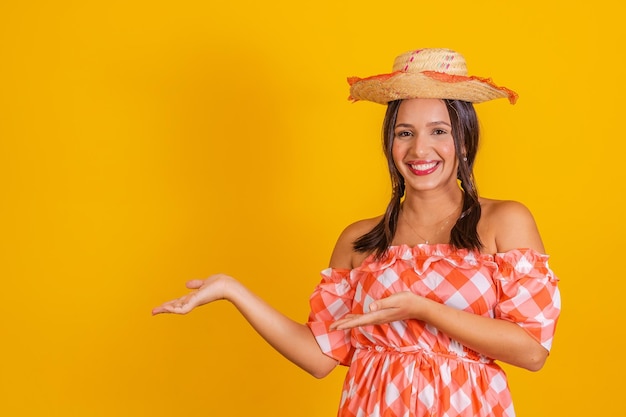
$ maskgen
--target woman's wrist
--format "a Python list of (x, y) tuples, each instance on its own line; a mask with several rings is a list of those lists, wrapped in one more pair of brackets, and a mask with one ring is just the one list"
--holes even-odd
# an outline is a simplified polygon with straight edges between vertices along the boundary
[(217, 278), (220, 286), (221, 292), (221, 299), (228, 301), (236, 305), (241, 298), (244, 287), (241, 283), (231, 276), (224, 274), (219, 274)]

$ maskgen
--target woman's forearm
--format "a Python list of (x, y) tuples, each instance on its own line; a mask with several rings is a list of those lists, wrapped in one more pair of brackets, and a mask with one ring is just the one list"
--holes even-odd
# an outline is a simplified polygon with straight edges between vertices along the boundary
[(275, 309), (259, 297), (237, 281), (232, 280), (228, 285), (225, 296), (240, 312), (260, 336), (264, 338), (269, 344), (286, 358), (304, 370), (317, 378), (322, 378), (332, 371), (337, 366), (337, 361), (325, 355), (321, 350), (308, 326), (294, 321)]
[(424, 321), (435, 327), (445, 334), (469, 348), (488, 357), (533, 371), (540, 370), (548, 356), (548, 351), (522, 328), (518, 325), (509, 321), (481, 316), (450, 307), (432, 300), (425, 300), (429, 304), (422, 317)]
[(370, 311), (364, 314), (351, 314), (331, 325), (331, 329), (344, 330), (361, 326), (389, 323), (395, 321), (413, 319), (422, 321), (436, 328), (443, 333), (467, 347), (485, 356), (534, 371), (539, 370), (543, 365), (549, 352), (538, 342), (517, 324), (504, 320), (485, 317), (450, 307), (433, 300), (405, 291), (374, 302), (369, 305)]

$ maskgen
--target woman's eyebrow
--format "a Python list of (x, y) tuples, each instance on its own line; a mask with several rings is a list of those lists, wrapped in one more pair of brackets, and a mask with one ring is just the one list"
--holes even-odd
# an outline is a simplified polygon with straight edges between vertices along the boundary
[(436, 125), (443, 124), (447, 126), (451, 127), (451, 124), (445, 121), (435, 121), (427, 123), (427, 126), (431, 126)]
[[(445, 121), (434, 121), (426, 124), (427, 126), (431, 126), (443, 124), (447, 126), (451, 127), (451, 124)], [(408, 123), (400, 123), (395, 125), (396, 128), (401, 127), (410, 128), (414, 127), (412, 124)]]

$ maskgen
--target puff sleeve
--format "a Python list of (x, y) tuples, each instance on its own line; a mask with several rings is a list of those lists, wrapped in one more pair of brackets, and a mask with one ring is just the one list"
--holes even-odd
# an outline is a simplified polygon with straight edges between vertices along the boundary
[(321, 272), (322, 280), (315, 288), (309, 300), (311, 309), (307, 323), (323, 353), (336, 360), (343, 365), (348, 365), (353, 351), (349, 330), (329, 330), (330, 324), (348, 314), (351, 310), (354, 291), (350, 284), (350, 270), (329, 268)]
[(494, 277), (498, 294), (498, 302), (495, 308), (495, 317), (513, 322), (519, 325), (523, 328), (549, 351), (551, 348), (554, 335), (561, 308), (560, 292), (557, 286), (558, 279), (548, 266), (548, 255), (541, 254), (531, 249), (517, 249), (504, 253), (496, 254), (495, 259), (498, 268)]

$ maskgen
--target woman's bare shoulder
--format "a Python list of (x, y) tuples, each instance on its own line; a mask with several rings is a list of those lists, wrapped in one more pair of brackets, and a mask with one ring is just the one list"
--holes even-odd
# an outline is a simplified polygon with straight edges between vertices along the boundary
[(504, 218), (517, 217), (515, 218), (532, 216), (530, 211), (523, 203), (512, 200), (500, 200), (481, 197), (479, 200), (481, 205), (482, 215), (490, 217), (494, 217), (496, 220)]
[(501, 200), (482, 198), (480, 200), (482, 214), (479, 226), (479, 232), (481, 235), (481, 240), (485, 235), (485, 247), (493, 246), (490, 250), (494, 252), (505, 252), (512, 249), (527, 248), (531, 248), (540, 252), (544, 251), (543, 245), (536, 224), (535, 220), (530, 210), (521, 202), (510, 200)]
[(518, 201), (510, 200), (501, 200), (482, 198), (480, 200), (482, 214), (481, 218), (483, 218), (496, 227), (506, 227), (512, 224), (522, 224), (528, 226), (530, 225), (535, 226), (535, 221), (533, 215), (526, 205)]
[(330, 263), (330, 267), (337, 268), (347, 268), (351, 269), (361, 264), (368, 254), (361, 253), (354, 250), (354, 242), (359, 238), (373, 229), (381, 220), (382, 216), (371, 218), (357, 221), (347, 226), (340, 235), (335, 246)]
[(377, 216), (377, 217), (359, 220), (347, 226), (342, 233), (342, 234), (353, 241), (372, 230), (381, 220), (383, 216)]

